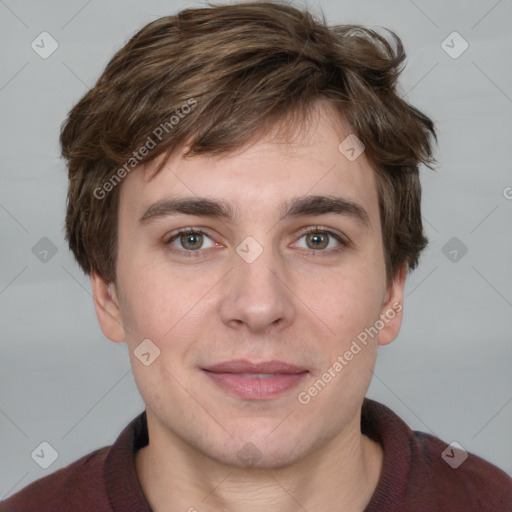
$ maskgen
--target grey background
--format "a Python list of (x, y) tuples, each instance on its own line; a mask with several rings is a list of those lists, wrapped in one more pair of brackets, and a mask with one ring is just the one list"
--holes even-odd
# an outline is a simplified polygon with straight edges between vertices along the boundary
[[(451, 1), (323, 0), (310, 6), (321, 5), (330, 23), (355, 23), (392, 28), (402, 37), (409, 58), (401, 83), (408, 99), (436, 121), (440, 139), (437, 172), (422, 170), (424, 220), (431, 244), (406, 286), (405, 319), (399, 338), (389, 346), (381, 348), (369, 396), (389, 406), (414, 429), (432, 433), (449, 443), (455, 440), (467, 450), (486, 458), (512, 475), (512, 375), (510, 370), (512, 327), (512, 177), (510, 157), (512, 134), (511, 0)], [(1, 175), (0, 202), (0, 309), (2, 321), (0, 372), (0, 499), (99, 447), (112, 443), (125, 425), (144, 408), (133, 380), (125, 345), (106, 341), (97, 324), (88, 281), (70, 256), (62, 236), (67, 178), (63, 163), (58, 156), (58, 132), (67, 112), (92, 85), (112, 55), (142, 25), (158, 17), (205, 3), (149, 0), (69, 1), (0, 0), (0, 105)], [(47, 469), (39, 468), (30, 455), (44, 440), (58, 452), (58, 459)], [(49, 58), (43, 59), (30, 47), (42, 31), (48, 31), (60, 46)], [(470, 44), (459, 58), (451, 58), (440, 44), (455, 30)], [(42, 238), (47, 237), (58, 251), (41, 262)], [(452, 52), (461, 49), (460, 41), (447, 39)], [(444, 246), (454, 236), (456, 245)]]

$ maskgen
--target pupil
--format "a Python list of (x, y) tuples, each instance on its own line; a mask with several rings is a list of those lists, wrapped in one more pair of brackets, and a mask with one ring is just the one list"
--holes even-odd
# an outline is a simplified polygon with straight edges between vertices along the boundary
[(324, 244), (326, 243), (322, 244), (322, 237), (324, 237), (324, 235), (320, 234), (314, 234), (311, 239), (314, 246), (318, 247), (319, 246), (326, 245)]
[(186, 236), (187, 241), (187, 245), (188, 244), (191, 246), (198, 245), (198, 239), (199, 239), (198, 235), (194, 234), (190, 234)]

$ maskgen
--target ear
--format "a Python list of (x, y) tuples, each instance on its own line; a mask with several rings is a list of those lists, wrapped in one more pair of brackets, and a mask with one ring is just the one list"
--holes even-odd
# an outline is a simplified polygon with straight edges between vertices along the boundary
[(114, 283), (107, 284), (103, 278), (99, 276), (96, 272), (92, 271), (90, 276), (94, 301), (94, 305), (97, 317), (102, 331), (107, 338), (115, 342), (121, 342), (125, 341), (125, 332), (122, 321), (117, 295), (117, 291)]
[(385, 325), (379, 330), (378, 341), (378, 345), (386, 345), (392, 342), (397, 336), (400, 330), (402, 321), (403, 305), (403, 294), (407, 270), (407, 266), (405, 263), (401, 268), (388, 288), (384, 299), (379, 320)]

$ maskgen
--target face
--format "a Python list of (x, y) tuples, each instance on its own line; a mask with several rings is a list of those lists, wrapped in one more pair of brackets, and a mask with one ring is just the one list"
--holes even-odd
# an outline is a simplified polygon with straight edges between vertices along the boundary
[(390, 342), (399, 332), (404, 272), (387, 288), (376, 184), (373, 171), (363, 153), (352, 162), (337, 148), (351, 130), (327, 108), (318, 106), (318, 114), (308, 132), (288, 143), (263, 139), (232, 154), (216, 158), (197, 156), (185, 159), (177, 152), (157, 175), (153, 174), (159, 160), (131, 172), (120, 189), (117, 280), (110, 288), (94, 273), (92, 279), (97, 312), (104, 334), (112, 340), (127, 342), (135, 380), (146, 405), (149, 424), (171, 443), (186, 445), (192, 453), (234, 466), (277, 467), (300, 460), (359, 427), (359, 408), (370, 382), (378, 345)]

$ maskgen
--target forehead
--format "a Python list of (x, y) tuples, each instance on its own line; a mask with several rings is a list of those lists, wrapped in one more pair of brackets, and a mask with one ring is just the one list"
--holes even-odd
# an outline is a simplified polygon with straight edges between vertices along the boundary
[(266, 214), (280, 217), (291, 198), (307, 196), (336, 196), (361, 205), (367, 212), (372, 225), (379, 216), (375, 174), (363, 151), (357, 158), (353, 159), (350, 149), (360, 150), (348, 123), (328, 107), (321, 104), (300, 131), (294, 132), (292, 137), (282, 138), (277, 135), (280, 126), (263, 138), (255, 139), (245, 146), (225, 155), (216, 156), (206, 155), (183, 157), (185, 146), (174, 152), (160, 171), (154, 173), (164, 157), (160, 157), (133, 171), (124, 181), (121, 188), (120, 214), (140, 218), (152, 204), (170, 198), (191, 197), (196, 196), (222, 200), (236, 219), (251, 218)]

